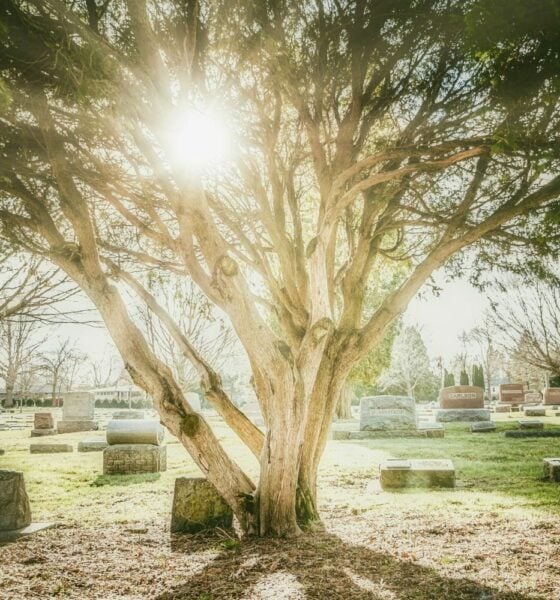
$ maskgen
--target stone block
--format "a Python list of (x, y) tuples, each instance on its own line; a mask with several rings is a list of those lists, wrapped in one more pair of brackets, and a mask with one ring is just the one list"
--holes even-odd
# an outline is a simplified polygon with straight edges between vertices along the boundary
[(109, 445), (124, 444), (139, 444), (162, 445), (164, 438), (164, 428), (157, 420), (113, 420), (108, 422), (107, 427), (106, 438)]
[(524, 420), (519, 420), (518, 423), (519, 429), (524, 430), (540, 430), (544, 429), (544, 424), (542, 421)]
[(30, 446), (30, 453), (44, 454), (51, 453), (62, 453), (73, 452), (73, 447), (71, 444), (55, 443), (31, 443)]
[(543, 390), (543, 403), (546, 405), (560, 405), (560, 387), (550, 387)]
[(433, 423), (420, 423), (418, 426), (418, 431), (425, 434), (425, 437), (432, 438), (443, 438), (445, 434), (444, 426), (440, 423)]
[(443, 388), (440, 392), (440, 407), (443, 409), (480, 409), (484, 408), (484, 389), (476, 386), (461, 385), (456, 386), (451, 386)]
[(145, 418), (144, 412), (139, 410), (134, 410), (125, 410), (114, 412), (111, 419), (120, 420), (140, 420)]
[(547, 430), (511, 430), (505, 432), (505, 437), (518, 438), (560, 438), (560, 430), (556, 429), (549, 429)]
[(65, 420), (57, 422), (57, 431), (59, 434), (92, 431), (98, 430), (98, 425), (96, 421), (91, 420), (69, 421), (63, 421)]
[(532, 417), (541, 416), (546, 416), (546, 409), (543, 407), (526, 407), (525, 406), (524, 411), (525, 416), (534, 416)]
[(482, 422), (472, 422), (470, 428), (472, 433), (488, 432), (492, 432), (496, 430), (496, 424), (491, 421), (484, 421)]
[(560, 458), (543, 458), (544, 475), (545, 479), (552, 482), (560, 482)]
[(108, 475), (121, 475), (145, 473), (154, 473), (166, 471), (167, 465), (166, 458), (166, 447), (147, 444), (118, 444), (107, 446), (103, 451), (103, 474)]
[(14, 471), (0, 470), (0, 531), (15, 530), (29, 526), (31, 523), (31, 513), (29, 501), (25, 487), (25, 483), (23, 473)]
[(228, 528), (232, 527), (233, 514), (231, 509), (217, 491), (214, 485), (204, 478), (194, 478), (180, 477), (175, 480), (175, 485), (170, 529), (172, 533), (194, 533), (199, 531), (217, 527)]
[(54, 435), (57, 433), (57, 429), (33, 429), (31, 432), (31, 437), (40, 437)]
[(494, 412), (499, 413), (510, 413), (512, 409), (511, 405), (507, 404), (495, 404), (494, 407)]
[(108, 445), (105, 440), (86, 440), (78, 442), (78, 452), (90, 452), (103, 451)]
[(440, 487), (451, 488), (455, 486), (455, 469), (451, 460), (443, 459), (432, 459), (428, 460), (420, 459), (387, 459), (380, 464), (380, 481), (382, 489), (395, 489), (411, 487)]
[(92, 392), (83, 391), (81, 392), (73, 392), (63, 393), (63, 421), (94, 421), (94, 414), (95, 398)]
[(501, 384), (499, 387), (499, 397), (500, 403), (521, 404), (524, 402), (524, 385), (521, 383), (516, 383), (514, 384)]
[(387, 430), (400, 431), (409, 429), (416, 430), (416, 406), (413, 398), (402, 396), (388, 396), (375, 396), (362, 398), (360, 404), (360, 431), (366, 431)]
[(440, 423), (457, 422), (467, 422), (490, 421), (491, 417), (490, 410), (484, 409), (441, 409), (436, 411), (435, 418), (436, 422)]
[(38, 412), (34, 414), (34, 430), (54, 430), (54, 420), (51, 412)]

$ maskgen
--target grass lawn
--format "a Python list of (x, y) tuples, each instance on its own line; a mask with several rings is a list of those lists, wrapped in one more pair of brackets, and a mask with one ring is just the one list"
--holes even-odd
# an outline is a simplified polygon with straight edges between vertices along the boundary
[[(158, 598), (228, 599), (378, 598), (383, 600), (455, 598), (514, 600), (560, 598), (560, 485), (542, 481), (542, 458), (560, 455), (560, 438), (513, 439), (504, 437), (503, 430), (514, 427), (519, 415), (498, 415), (498, 432), (471, 435), (467, 425), (446, 425), (445, 439), (391, 439), (329, 442), (320, 473), (320, 502), (326, 530), (301, 535), (296, 541), (236, 539), (228, 531), (194, 536), (170, 536), (168, 527), (174, 479), (181, 475), (199, 475), (199, 470), (180, 445), (168, 440), (168, 471), (158, 475), (102, 476), (102, 452), (31, 455), (28, 449), (30, 441), (78, 442), (83, 439), (104, 439), (104, 432), (70, 434), (30, 440), (29, 431), (0, 431), (0, 445), (7, 453), (0, 457), (0, 468), (24, 471), (35, 521), (55, 521), (59, 526), (0, 548), (0, 598)], [(457, 489), (384, 492), (379, 488), (377, 464), (385, 457), (451, 458), (457, 470)], [(255, 478), (258, 464), (218, 418), (210, 421), (221, 440), (239, 463)], [(547, 427), (560, 426), (560, 418), (546, 416)]]

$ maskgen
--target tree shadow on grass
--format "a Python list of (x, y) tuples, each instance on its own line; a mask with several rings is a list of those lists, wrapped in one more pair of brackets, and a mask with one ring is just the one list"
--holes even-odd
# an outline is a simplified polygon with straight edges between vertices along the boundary
[(92, 487), (108, 486), (126, 486), (144, 483), (149, 483), (154, 482), (160, 479), (161, 475), (160, 473), (143, 473), (145, 474), (121, 475), (99, 475), (91, 484)]
[(186, 554), (211, 550), (221, 550), (217, 557), (190, 578), (157, 596), (154, 600), (303, 600), (307, 599), (386, 600), (547, 600), (544, 596), (530, 595), (499, 590), (467, 578), (453, 578), (440, 574), (436, 569), (374, 551), (363, 546), (348, 544), (335, 535), (324, 533), (305, 534), (294, 540), (246, 539), (238, 543), (211, 534), (195, 536), (175, 536), (172, 542), (172, 550)]

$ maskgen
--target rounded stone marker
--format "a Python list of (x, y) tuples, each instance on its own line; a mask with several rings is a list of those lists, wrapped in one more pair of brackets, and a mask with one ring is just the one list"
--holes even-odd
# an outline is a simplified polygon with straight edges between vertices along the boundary
[(158, 421), (154, 420), (110, 420), (107, 425), (106, 437), (108, 445), (127, 444), (141, 444), (162, 445), (164, 438), (164, 429)]
[(6, 531), (20, 529), (31, 525), (31, 513), (29, 501), (26, 491), (23, 473), (12, 471), (2, 470), (0, 473), (0, 531)]

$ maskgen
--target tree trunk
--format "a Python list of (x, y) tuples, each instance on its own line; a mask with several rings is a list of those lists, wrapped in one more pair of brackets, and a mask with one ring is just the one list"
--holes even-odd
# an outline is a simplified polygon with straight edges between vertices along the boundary
[(336, 412), (336, 418), (344, 420), (351, 419), (352, 417), (352, 410), (353, 388), (352, 384), (346, 382), (341, 391), (337, 405)]
[(6, 396), (4, 406), (6, 408), (12, 408), (14, 405), (13, 397), (14, 393), (14, 388), (15, 384), (11, 377), (6, 377)]
[(58, 378), (56, 374), (53, 374), (52, 391), (51, 393), (52, 397), (52, 406), (54, 407), (58, 406), (57, 400), (57, 396)]

